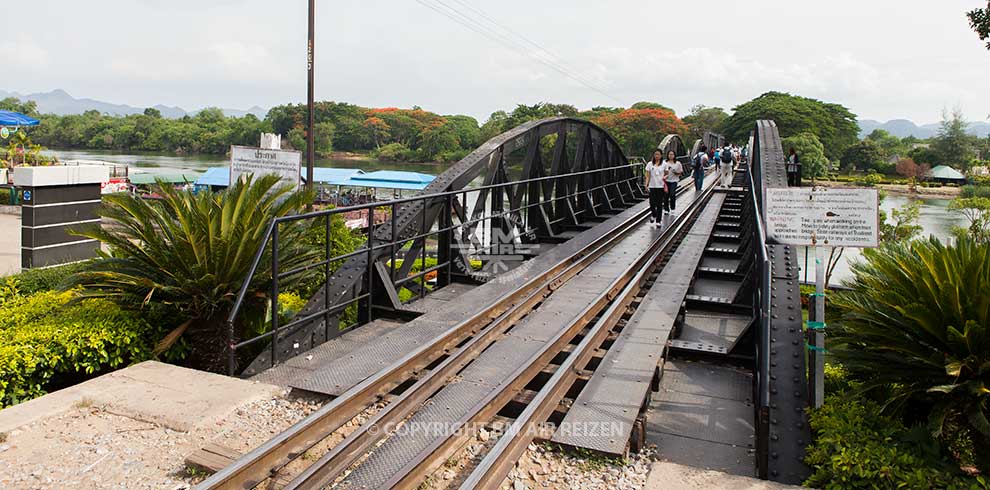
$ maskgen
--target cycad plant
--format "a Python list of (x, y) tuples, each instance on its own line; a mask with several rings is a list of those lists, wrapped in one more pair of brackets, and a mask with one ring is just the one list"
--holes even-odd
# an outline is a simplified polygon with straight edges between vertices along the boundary
[(836, 293), (834, 303), (843, 313), (829, 340), (830, 350), (854, 376), (864, 380), (864, 389), (881, 388), (887, 397), (886, 410), (917, 415), (919, 410), (926, 411), (932, 431), (938, 436), (949, 421), (965, 421), (980, 448), (990, 443), (990, 338), (990, 245), (978, 243), (964, 237), (951, 246), (934, 239), (889, 243), (880, 248), (863, 252), (866, 259), (853, 265), (854, 279), (846, 284), (852, 290)]
[[(226, 345), (225, 322), (259, 247), (264, 243), (269, 224), (274, 218), (297, 213), (311, 200), (309, 194), (279, 183), (278, 176), (268, 175), (236, 182), (225, 191), (192, 193), (159, 182), (160, 200), (148, 200), (126, 194), (105, 195), (101, 213), (103, 224), (76, 230), (75, 234), (99, 240), (108, 250), (86, 265), (70, 282), (82, 286), (80, 296), (108, 298), (125, 307), (145, 308), (151, 305), (164, 305), (182, 315), (175, 323), (181, 325), (159, 342), (159, 350), (165, 349), (185, 333), (192, 349), (190, 361), (199, 367), (214, 369), (221, 367)], [(238, 334), (263, 313), (268, 304), (271, 272), (271, 247), (269, 243), (249, 284), (243, 314), (239, 316)], [(281, 224), (278, 252), (281, 270), (290, 270), (320, 258), (320, 250), (305, 246), (305, 225)]]

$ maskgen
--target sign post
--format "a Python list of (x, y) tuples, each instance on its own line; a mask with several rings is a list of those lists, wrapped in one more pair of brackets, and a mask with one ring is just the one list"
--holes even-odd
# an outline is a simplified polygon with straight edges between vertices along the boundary
[(877, 247), (879, 243), (879, 196), (876, 189), (858, 189), (811, 187), (767, 188), (767, 234), (769, 239), (780, 243), (813, 247), (816, 266), (816, 290), (809, 308), (809, 319), (806, 330), (809, 353), (809, 390), (812, 407), (820, 407), (824, 401), (825, 323), (825, 293), (826, 251), (832, 247), (849, 247), (868, 248)]

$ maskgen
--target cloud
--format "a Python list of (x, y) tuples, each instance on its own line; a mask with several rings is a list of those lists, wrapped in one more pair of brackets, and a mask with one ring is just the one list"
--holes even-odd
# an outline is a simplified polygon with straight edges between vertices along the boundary
[(20, 69), (38, 69), (48, 67), (50, 62), (50, 57), (48, 51), (23, 35), (21, 35), (16, 38), (0, 41), (0, 66), (14, 69), (14, 73)]

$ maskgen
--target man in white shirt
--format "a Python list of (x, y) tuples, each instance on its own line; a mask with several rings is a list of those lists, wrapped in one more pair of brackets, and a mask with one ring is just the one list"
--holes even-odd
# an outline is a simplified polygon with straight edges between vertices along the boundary
[(720, 187), (728, 187), (731, 185), (734, 162), (734, 157), (732, 149), (727, 145), (722, 152), (723, 157), (720, 164)]
[(645, 166), (645, 186), (648, 188), (650, 209), (651, 214), (650, 221), (659, 223), (662, 216), (662, 204), (664, 192), (663, 165), (661, 162), (661, 151), (656, 151), (652, 160)]

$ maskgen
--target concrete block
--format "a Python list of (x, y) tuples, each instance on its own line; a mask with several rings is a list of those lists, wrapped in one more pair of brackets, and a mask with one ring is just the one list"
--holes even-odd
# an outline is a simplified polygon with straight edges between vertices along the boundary
[(23, 167), (14, 167), (14, 184), (19, 187), (35, 187), (80, 184), (101, 183), (109, 180), (110, 168), (105, 166), (83, 165), (74, 166), (68, 165), (57, 165), (53, 166)]

